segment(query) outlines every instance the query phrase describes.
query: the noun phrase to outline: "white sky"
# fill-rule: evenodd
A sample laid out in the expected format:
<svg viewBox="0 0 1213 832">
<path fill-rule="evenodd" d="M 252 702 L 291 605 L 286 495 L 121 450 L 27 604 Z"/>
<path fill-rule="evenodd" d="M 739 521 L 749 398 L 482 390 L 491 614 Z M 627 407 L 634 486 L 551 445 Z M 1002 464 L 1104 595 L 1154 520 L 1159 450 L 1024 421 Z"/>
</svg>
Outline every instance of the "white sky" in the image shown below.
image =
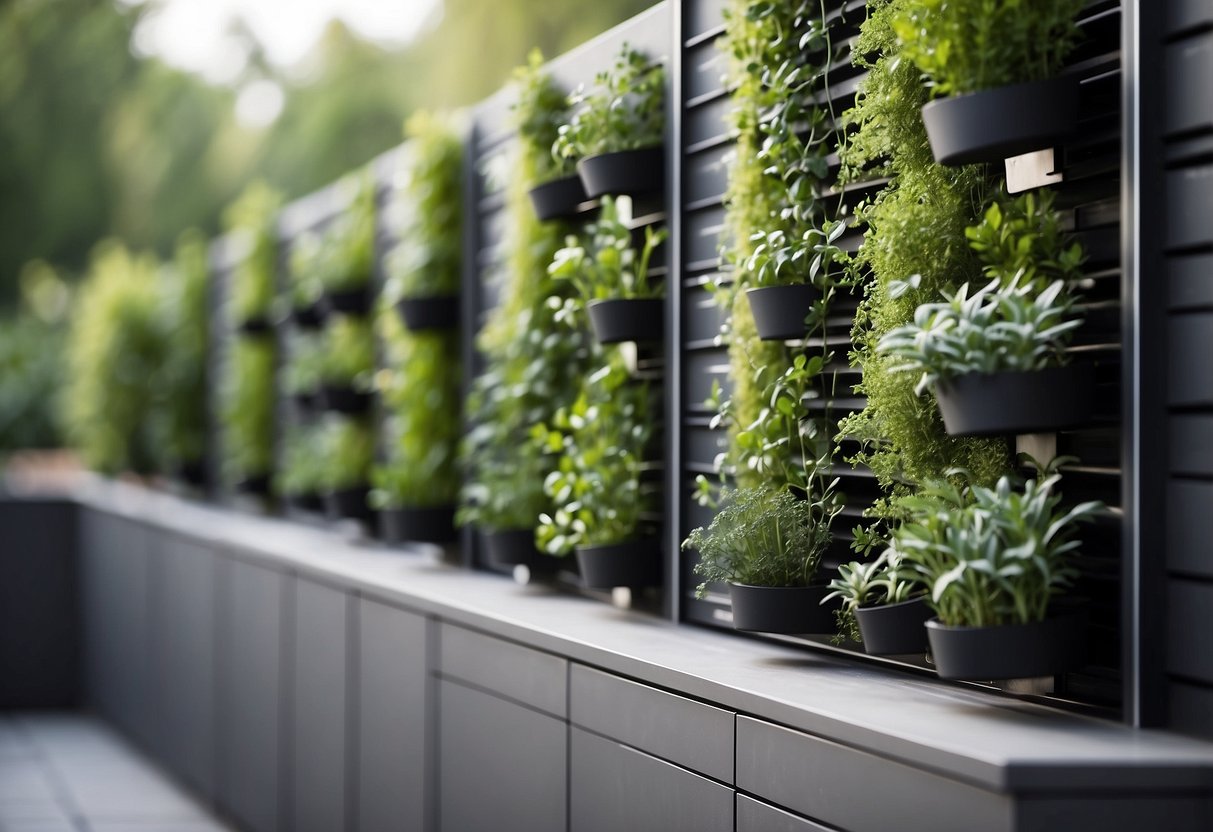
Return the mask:
<svg viewBox="0 0 1213 832">
<path fill-rule="evenodd" d="M 360 35 L 384 44 L 402 44 L 415 35 L 440 0 L 153 0 L 154 11 L 149 12 L 136 34 L 136 49 L 154 55 L 179 68 L 195 72 L 216 83 L 231 83 L 239 77 L 247 58 L 228 32 L 231 21 L 241 18 L 262 44 L 270 61 L 284 68 L 296 63 L 307 54 L 331 19 L 339 18 Z M 120 0 L 131 3 L 139 0 Z"/>
</svg>

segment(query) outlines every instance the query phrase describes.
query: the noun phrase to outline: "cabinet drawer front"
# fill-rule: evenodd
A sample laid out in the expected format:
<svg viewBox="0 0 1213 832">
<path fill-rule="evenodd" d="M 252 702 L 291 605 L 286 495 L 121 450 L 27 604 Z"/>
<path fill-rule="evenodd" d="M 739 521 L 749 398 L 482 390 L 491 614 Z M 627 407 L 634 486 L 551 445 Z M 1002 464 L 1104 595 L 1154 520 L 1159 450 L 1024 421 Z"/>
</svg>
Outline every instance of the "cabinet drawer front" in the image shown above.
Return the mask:
<svg viewBox="0 0 1213 832">
<path fill-rule="evenodd" d="M 740 715 L 737 719 L 737 788 L 828 824 L 859 832 L 896 829 L 900 832 L 942 832 L 946 830 L 995 832 L 1012 829 L 1013 807 L 1010 798 L 871 754 Z"/>
<path fill-rule="evenodd" d="M 574 727 L 570 729 L 570 832 L 616 832 L 620 830 L 664 832 L 732 832 L 734 790 L 623 745 Z"/>
<path fill-rule="evenodd" d="M 573 665 L 570 671 L 570 722 L 724 782 L 733 782 L 734 713 L 580 665 Z"/>
<path fill-rule="evenodd" d="M 444 623 L 440 627 L 439 670 L 443 676 L 463 681 L 562 718 L 567 717 L 567 660 L 456 626 Z"/>
<path fill-rule="evenodd" d="M 736 799 L 735 816 L 736 832 L 833 832 L 829 828 L 738 793 Z"/>
</svg>

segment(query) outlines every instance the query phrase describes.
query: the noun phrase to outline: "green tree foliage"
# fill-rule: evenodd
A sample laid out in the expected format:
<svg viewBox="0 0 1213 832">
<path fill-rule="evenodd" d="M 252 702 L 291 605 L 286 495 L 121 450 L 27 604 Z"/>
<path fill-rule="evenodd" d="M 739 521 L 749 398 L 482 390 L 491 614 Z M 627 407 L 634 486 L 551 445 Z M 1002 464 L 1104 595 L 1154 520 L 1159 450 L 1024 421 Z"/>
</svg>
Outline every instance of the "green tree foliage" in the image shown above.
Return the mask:
<svg viewBox="0 0 1213 832">
<path fill-rule="evenodd" d="M 206 374 L 208 334 L 208 282 L 209 269 L 206 241 L 199 231 L 193 230 L 183 234 L 178 244 L 175 261 L 161 276 L 161 319 L 165 329 L 165 350 L 162 369 L 164 382 L 161 405 L 158 409 L 157 442 L 162 460 L 168 464 L 200 462 L 205 451 L 207 403 Z"/>
</svg>

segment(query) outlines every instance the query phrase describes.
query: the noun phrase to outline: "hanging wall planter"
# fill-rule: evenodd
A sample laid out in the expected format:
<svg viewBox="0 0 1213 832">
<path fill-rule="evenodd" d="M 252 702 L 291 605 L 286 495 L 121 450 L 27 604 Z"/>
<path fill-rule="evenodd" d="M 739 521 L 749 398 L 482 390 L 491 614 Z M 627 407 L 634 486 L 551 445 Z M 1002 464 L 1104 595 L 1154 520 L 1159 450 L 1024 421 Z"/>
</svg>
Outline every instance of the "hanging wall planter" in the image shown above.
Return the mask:
<svg viewBox="0 0 1213 832">
<path fill-rule="evenodd" d="M 454 542 L 457 537 L 454 521 L 455 506 L 419 507 L 405 507 L 380 510 L 380 526 L 384 540 L 390 543 L 416 541 L 443 544 Z"/>
<path fill-rule="evenodd" d="M 246 476 L 236 482 L 235 486 L 237 490 L 243 493 L 255 496 L 267 497 L 270 493 L 270 477 L 266 474 L 259 474 Z"/>
<path fill-rule="evenodd" d="M 456 295 L 404 298 L 397 303 L 396 308 L 405 326 L 412 331 L 418 331 L 455 328 L 458 324 L 459 314 L 459 301 Z"/>
<path fill-rule="evenodd" d="M 325 495 L 324 500 L 328 515 L 334 519 L 370 520 L 371 510 L 367 501 L 369 489 L 365 486 L 356 486 L 350 488 L 338 489 Z"/>
<path fill-rule="evenodd" d="M 729 583 L 729 590 L 732 603 L 733 627 L 740 631 L 792 634 L 832 633 L 836 630 L 835 605 L 822 606 L 821 601 L 829 591 L 826 586 L 794 587 L 766 587 Z"/>
<path fill-rule="evenodd" d="M 365 315 L 370 309 L 370 295 L 365 285 L 354 288 L 327 292 L 324 297 L 324 305 L 328 314 L 336 313 L 354 315 Z"/>
<path fill-rule="evenodd" d="M 661 190 L 664 186 L 664 147 L 656 147 L 611 152 L 588 157 L 578 162 L 577 169 L 587 197 L 594 198 L 606 195 L 631 195 Z"/>
<path fill-rule="evenodd" d="M 661 298 L 643 298 L 639 299 L 611 299 L 590 301 L 588 305 L 589 316 L 595 336 L 599 343 L 608 344 L 632 341 L 637 342 L 652 342 L 664 340 L 664 304 Z"/>
<path fill-rule="evenodd" d="M 807 335 L 806 320 L 814 305 L 822 296 L 821 290 L 811 284 L 794 284 L 792 285 L 763 287 L 748 289 L 746 294 L 760 339 L 778 341 L 803 339 Z"/>
<path fill-rule="evenodd" d="M 372 396 L 369 392 L 358 390 L 352 387 L 332 385 L 324 385 L 321 390 L 321 396 L 326 410 L 349 414 L 358 414 L 365 413 L 370 408 Z"/>
<path fill-rule="evenodd" d="M 190 460 L 186 461 L 178 461 L 174 466 L 174 475 L 177 480 L 189 486 L 197 488 L 206 485 L 206 466 L 204 460 Z"/>
<path fill-rule="evenodd" d="M 578 546 L 575 551 L 584 586 L 591 589 L 611 589 L 615 587 L 635 587 L 658 586 L 662 581 L 662 564 L 660 548 L 655 540 L 642 540 L 609 545 L 593 546 Z"/>
<path fill-rule="evenodd" d="M 989 374 L 971 373 L 936 382 L 935 391 L 947 433 L 954 436 L 1010 435 L 1047 432 L 1083 424 L 1091 418 L 1093 381 L 1090 365 L 1072 364 L 1035 371 L 1012 371 Z"/>
<path fill-rule="evenodd" d="M 240 322 L 237 327 L 239 333 L 248 336 L 261 336 L 269 334 L 272 328 L 268 317 L 264 316 L 251 317 Z"/>
<path fill-rule="evenodd" d="M 542 221 L 576 216 L 579 212 L 579 207 L 589 199 L 580 176 L 576 174 L 548 182 L 529 189 L 528 194 L 537 218 Z"/>
<path fill-rule="evenodd" d="M 926 625 L 932 655 L 939 677 L 952 680 L 997 680 L 1054 676 L 1082 667 L 1085 662 L 1086 646 L 1086 614 L 1080 610 L 1070 609 L 1039 622 L 991 627 L 947 627 L 936 619 L 929 620 Z"/>
<path fill-rule="evenodd" d="M 291 318 L 297 327 L 304 329 L 315 329 L 320 327 L 323 321 L 325 310 L 320 300 L 307 305 L 294 307 L 291 312 Z"/>
<path fill-rule="evenodd" d="M 511 567 L 516 565 L 533 563 L 539 554 L 535 544 L 534 530 L 524 529 L 483 532 L 482 536 L 486 557 L 491 564 L 498 567 Z"/>
<path fill-rule="evenodd" d="M 1063 76 L 1045 80 L 1004 86 L 988 90 L 936 99 L 923 106 L 922 115 L 935 159 L 941 164 L 956 166 L 981 162 L 999 162 L 1007 158 L 1052 147 L 1075 131 L 1079 100 L 1079 84 L 1074 76 Z"/>
<path fill-rule="evenodd" d="M 325 510 L 325 504 L 324 499 L 320 494 L 313 492 L 289 495 L 286 499 L 287 503 L 297 511 L 309 513 L 319 513 Z"/>
<path fill-rule="evenodd" d="M 927 632 L 924 625 L 933 615 L 923 596 L 896 603 L 856 607 L 855 612 L 865 651 L 871 655 L 923 654 L 928 650 Z"/>
</svg>

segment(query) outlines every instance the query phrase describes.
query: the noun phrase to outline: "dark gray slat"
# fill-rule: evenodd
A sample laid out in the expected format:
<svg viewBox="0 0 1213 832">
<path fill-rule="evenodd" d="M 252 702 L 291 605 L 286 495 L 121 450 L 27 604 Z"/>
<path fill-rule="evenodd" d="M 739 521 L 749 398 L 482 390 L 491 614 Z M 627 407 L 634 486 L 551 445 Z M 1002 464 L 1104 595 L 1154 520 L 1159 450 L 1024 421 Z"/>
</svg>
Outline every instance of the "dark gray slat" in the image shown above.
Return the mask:
<svg viewBox="0 0 1213 832">
<path fill-rule="evenodd" d="M 1208 85 L 1208 79 L 1213 77 L 1213 32 L 1207 32 L 1199 36 L 1182 40 L 1167 46 L 1164 57 L 1166 74 L 1165 107 L 1165 130 L 1170 135 L 1213 129 L 1213 86 Z"/>
<path fill-rule="evenodd" d="M 1213 536 L 1213 482 L 1173 480 L 1167 486 L 1167 566 L 1170 570 L 1213 578 L 1213 549 L 1209 546 Z"/>
<path fill-rule="evenodd" d="M 439 626 L 438 670 L 445 676 L 461 680 L 562 718 L 567 717 L 567 660 L 562 658 L 442 622 Z"/>
<path fill-rule="evenodd" d="M 294 629 L 291 792 L 292 800 L 291 829 L 301 832 L 322 832 L 342 828 L 346 822 L 347 798 L 346 792 L 348 679 L 348 623 L 350 599 L 345 593 L 302 579 L 294 579 Z"/>
<path fill-rule="evenodd" d="M 727 354 L 723 349 L 708 351 L 698 351 L 684 355 L 683 364 L 683 383 L 682 400 L 685 408 L 700 409 L 711 394 L 714 381 L 718 382 L 725 396 L 732 389 Z"/>
<path fill-rule="evenodd" d="M 1176 310 L 1213 308 L 1213 255 L 1206 254 L 1194 256 L 1177 256 L 1170 259 L 1167 266 L 1169 282 L 1169 309 Z"/>
<path fill-rule="evenodd" d="M 286 600 L 286 577 L 276 572 L 230 558 L 220 561 L 219 678 L 218 796 L 221 807 L 253 832 L 277 832 L 280 828 L 282 788 L 280 723 L 284 701 L 283 606 Z"/>
<path fill-rule="evenodd" d="M 1113 797 L 1026 797 L 1016 805 L 1016 829 L 1020 832 L 1052 832 L 1056 830 L 1077 829 L 1100 830 L 1104 832 L 1134 832 L 1145 829 L 1156 829 L 1171 832 L 1205 832 L 1213 821 L 1208 798 L 1195 796 L 1161 796 L 1127 794 Z"/>
<path fill-rule="evenodd" d="M 1213 209 L 1213 164 L 1167 172 L 1166 187 L 1168 198 L 1168 209 L 1166 239 L 1167 248 L 1172 249 L 1198 247 L 1213 245 L 1213 223 L 1208 222 Z"/>
<path fill-rule="evenodd" d="M 487 251 L 503 245 L 509 234 L 510 221 L 508 213 L 504 211 L 497 211 L 486 215 L 482 218 L 478 228 L 478 243 L 480 252 Z"/>
<path fill-rule="evenodd" d="M 1181 33 L 1185 30 L 1203 26 L 1213 26 L 1213 6 L 1205 0 L 1169 0 L 1165 5 L 1166 30 L 1169 35 L 1176 35 Z"/>
<path fill-rule="evenodd" d="M 1169 727 L 1181 732 L 1213 739 L 1213 688 L 1173 679 L 1168 686 Z"/>
<path fill-rule="evenodd" d="M 1175 578 L 1167 581 L 1167 602 L 1168 644 L 1174 646 L 1167 654 L 1167 670 L 1190 680 L 1213 684 L 1213 650 L 1208 650 L 1208 635 L 1213 632 L 1213 583 Z"/>
<path fill-rule="evenodd" d="M 156 589 L 151 600 L 151 635 L 153 642 L 153 688 L 157 693 L 157 745 L 168 768 L 205 798 L 211 799 L 215 796 L 216 710 L 215 692 L 216 656 L 216 588 L 218 567 L 217 556 L 203 545 L 160 531 L 156 536 L 155 559 Z"/>
<path fill-rule="evenodd" d="M 622 830 L 660 830 L 664 832 L 726 832 L 733 829 L 733 791 L 729 788 L 610 740 L 572 726 L 570 730 L 569 815 L 569 832 L 618 832 Z"/>
<path fill-rule="evenodd" d="M 705 427 L 683 427 L 683 458 L 685 462 L 706 465 L 713 465 L 715 460 L 720 453 L 727 449 L 727 437 L 724 429 L 713 429 Z"/>
<path fill-rule="evenodd" d="M 1168 421 L 1170 440 L 1169 446 L 1170 470 L 1175 474 L 1213 477 L 1213 415 L 1172 415 Z"/>
<path fill-rule="evenodd" d="M 723 782 L 731 782 L 733 775 L 733 712 L 722 709 L 583 666 L 575 664 L 570 667 L 570 722 Z"/>
<path fill-rule="evenodd" d="M 744 795 L 737 793 L 735 809 L 736 832 L 832 832 L 829 828 Z"/>
<path fill-rule="evenodd" d="M 722 206 L 716 205 L 683 216 L 683 262 L 689 268 L 702 262 L 715 269 L 719 265 L 722 236 L 725 232 L 725 213 Z"/>
<path fill-rule="evenodd" d="M 730 115 L 736 106 L 731 97 L 726 95 L 706 101 L 686 110 L 683 122 L 683 144 L 689 146 L 718 137 L 731 135 L 732 127 Z"/>
<path fill-rule="evenodd" d="M 1167 339 L 1170 358 L 1167 368 L 1168 376 L 1168 403 L 1173 406 L 1213 405 L 1213 361 L 1209 361 L 1213 353 L 1213 313 L 1203 314 L 1189 314 L 1172 316 L 1167 329 Z M 1213 224 L 1213 213 L 1209 221 Z"/>
<path fill-rule="evenodd" d="M 732 151 L 732 145 L 713 147 L 703 151 L 694 153 L 686 157 L 683 168 L 683 185 L 684 197 L 688 202 L 706 204 L 707 200 L 719 199 L 727 187 L 728 173 L 728 157 Z"/>
<path fill-rule="evenodd" d="M 747 717 L 737 717 L 737 788 L 821 821 L 856 831 L 896 829 L 906 832 L 939 832 L 945 830 L 994 832 L 1013 829 L 1013 802 L 1010 798 L 861 751 Z"/>
<path fill-rule="evenodd" d="M 357 665 L 358 669 L 357 752 L 355 796 L 359 832 L 420 832 L 424 829 L 427 788 L 433 776 L 427 766 L 426 746 L 427 692 L 429 688 L 426 651 L 429 625 L 424 617 L 365 599 L 358 602 Z"/>
<path fill-rule="evenodd" d="M 717 27 L 724 22 L 724 11 L 729 5 L 729 0 L 688 0 L 683 7 L 683 38 L 689 38 Z"/>
<path fill-rule="evenodd" d="M 683 94 L 685 100 L 690 101 L 723 89 L 725 76 L 728 70 L 728 56 L 722 51 L 720 43 L 714 40 L 707 40 L 683 50 Z"/>
<path fill-rule="evenodd" d="M 723 308 L 716 296 L 701 287 L 684 290 L 682 297 L 683 320 L 682 335 L 684 344 L 698 342 L 708 342 L 720 335 L 722 326 L 728 318 L 727 310 Z"/>
<path fill-rule="evenodd" d="M 493 696 L 445 680 L 438 682 L 438 828 L 444 832 L 555 832 L 566 829 L 568 728 L 565 722 Z"/>
</svg>

